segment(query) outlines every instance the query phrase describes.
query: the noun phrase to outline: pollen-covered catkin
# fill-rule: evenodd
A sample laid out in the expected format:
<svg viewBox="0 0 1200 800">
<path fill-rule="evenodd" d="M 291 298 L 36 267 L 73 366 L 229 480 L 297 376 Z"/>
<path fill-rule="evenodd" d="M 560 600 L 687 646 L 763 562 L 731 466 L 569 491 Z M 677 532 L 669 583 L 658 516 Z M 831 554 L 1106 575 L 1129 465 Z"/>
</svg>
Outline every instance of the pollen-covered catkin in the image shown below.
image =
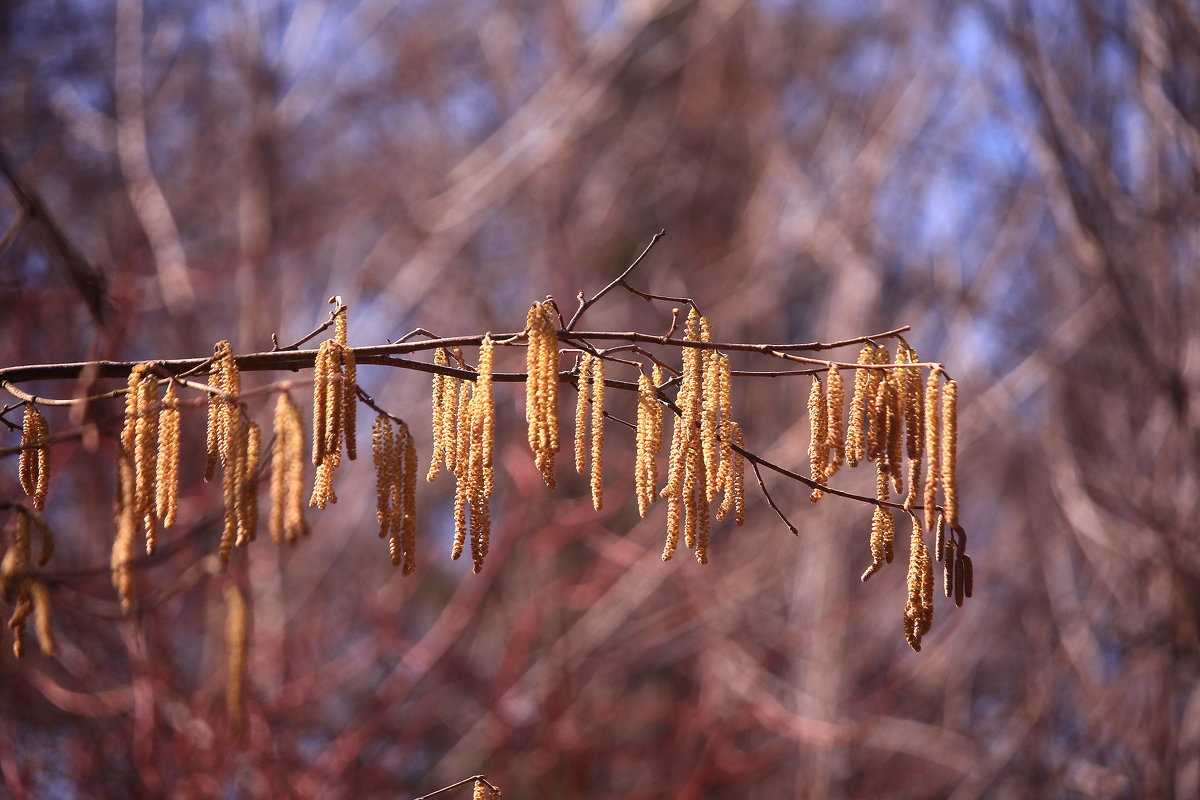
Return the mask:
<svg viewBox="0 0 1200 800">
<path fill-rule="evenodd" d="M 271 508 L 270 531 L 274 542 L 294 544 L 301 536 L 307 534 L 303 517 L 303 429 L 298 408 L 287 392 L 282 392 L 277 402 L 273 424 L 275 440 L 272 465 L 271 486 L 272 504 Z"/>
<path fill-rule="evenodd" d="M 393 482 L 392 472 L 395 456 L 395 445 L 393 432 L 388 417 L 380 412 L 374 422 L 372 432 L 372 452 L 376 475 L 377 521 L 379 525 L 379 539 L 389 538 L 395 523 L 393 509 Z"/>
<path fill-rule="evenodd" d="M 176 383 L 170 380 L 165 393 L 159 417 L 158 434 L 157 485 L 155 505 L 157 515 L 163 522 L 164 527 L 169 529 L 173 527 L 177 516 L 179 481 L 178 473 L 179 467 L 181 415 Z"/>
<path fill-rule="evenodd" d="M 933 575 L 928 552 L 923 540 L 923 531 L 919 519 L 913 514 L 910 544 L 910 559 L 907 577 L 908 597 L 904 613 L 904 631 L 906 639 L 914 651 L 920 652 L 922 636 L 930 629 L 933 615 L 932 594 Z"/>
<path fill-rule="evenodd" d="M 488 334 L 481 343 L 477 376 L 470 407 L 470 441 L 468 471 L 468 499 L 470 506 L 470 518 L 473 572 L 480 573 L 490 545 L 490 497 L 494 483 L 493 473 L 495 412 L 492 385 L 492 374 L 494 366 L 494 344 Z"/>
<path fill-rule="evenodd" d="M 808 403 L 808 408 L 810 431 L 809 456 L 812 481 L 824 485 L 828 468 L 829 454 L 828 437 L 827 403 L 823 387 L 818 377 L 813 376 Z M 816 502 L 825 494 L 819 489 L 814 489 L 809 497 L 812 502 Z"/>
<path fill-rule="evenodd" d="M 935 368 L 930 371 L 926 384 L 923 410 L 924 414 L 925 455 L 928 464 L 923 497 L 926 530 L 932 529 L 936 515 L 936 500 L 937 490 L 940 480 L 940 455 L 938 387 L 941 373 L 939 369 Z"/>
<path fill-rule="evenodd" d="M 536 464 L 548 488 L 555 488 L 554 460 L 559 448 L 557 411 L 558 401 L 558 348 L 554 317 L 554 304 L 549 301 L 533 304 L 527 316 L 528 342 L 527 356 L 526 409 L 529 443 L 534 454 Z"/>
<path fill-rule="evenodd" d="M 855 388 L 851 403 L 849 422 L 846 437 L 846 461 L 852 468 L 866 459 L 865 440 L 865 429 L 868 403 L 873 402 L 871 375 L 874 371 L 860 367 L 855 372 Z M 874 344 L 868 343 L 860 351 L 857 361 L 859 365 L 871 364 L 874 360 Z"/>
<path fill-rule="evenodd" d="M 826 398 L 826 443 L 829 454 L 826 473 L 826 481 L 837 473 L 845 458 L 846 451 L 843 419 L 844 393 L 844 384 L 839 368 L 832 364 L 828 372 Z"/>
<path fill-rule="evenodd" d="M 639 378 L 635 476 L 636 490 L 640 517 L 645 518 L 651 505 L 657 500 L 655 485 L 657 481 L 657 457 L 662 444 L 663 409 L 658 401 L 655 380 L 643 373 Z M 656 367 L 655 374 L 661 378 L 661 371 Z"/>
<path fill-rule="evenodd" d="M 243 462 L 239 469 L 241 476 L 241 484 L 237 507 L 238 532 L 235 544 L 240 547 L 256 539 L 258 516 L 257 487 L 261 442 L 261 431 L 259 425 L 250 419 L 245 422 L 245 446 L 238 452 Z"/>
<path fill-rule="evenodd" d="M 958 525 L 958 515 L 956 471 L 957 427 L 957 383 L 952 380 L 945 384 L 942 393 L 942 433 L 941 476 L 944 499 L 945 513 L 947 524 L 953 528 Z"/>
<path fill-rule="evenodd" d="M 26 407 L 23 419 L 19 472 L 23 491 L 33 499 L 32 506 L 39 511 L 43 509 L 48 486 L 48 446 L 46 442 L 49 436 L 48 424 L 38 408 L 31 402 Z"/>
<path fill-rule="evenodd" d="M 448 412 L 444 399 L 444 383 L 454 379 L 435 372 L 432 382 L 432 390 L 431 394 L 433 447 L 428 471 L 426 477 L 427 482 L 433 482 L 440 473 L 441 465 L 446 456 L 445 416 Z M 434 364 L 438 366 L 448 366 L 448 360 L 445 348 L 437 348 L 434 355 Z"/>
<path fill-rule="evenodd" d="M 586 352 L 581 355 L 577 372 L 577 399 L 575 419 L 575 428 L 574 451 L 576 472 L 581 475 L 585 472 L 586 464 L 586 451 L 588 440 L 588 413 L 590 401 L 591 379 L 591 365 L 594 357 Z"/>
<path fill-rule="evenodd" d="M 901 370 L 888 371 L 886 378 L 889 385 L 887 403 L 887 465 L 893 481 L 893 487 L 898 494 L 904 491 L 903 477 L 904 445 L 905 372 Z"/>
<path fill-rule="evenodd" d="M 594 509 L 598 511 L 603 508 L 603 463 L 604 439 L 605 364 L 602 359 L 597 358 L 592 366 L 592 417 L 591 421 L 590 486 Z"/>
<path fill-rule="evenodd" d="M 356 371 L 356 361 L 353 351 L 348 348 L 343 348 L 343 365 L 344 369 L 343 402 L 344 434 L 348 459 L 355 460 L 357 456 L 356 444 L 357 394 Z"/>
<path fill-rule="evenodd" d="M 157 382 L 153 375 L 143 375 L 137 389 L 139 396 L 138 403 L 139 411 L 135 426 L 136 501 L 139 516 L 143 522 L 147 555 L 153 555 L 156 546 L 155 513 L 157 473 L 158 428 L 160 409 L 157 399 Z"/>
</svg>

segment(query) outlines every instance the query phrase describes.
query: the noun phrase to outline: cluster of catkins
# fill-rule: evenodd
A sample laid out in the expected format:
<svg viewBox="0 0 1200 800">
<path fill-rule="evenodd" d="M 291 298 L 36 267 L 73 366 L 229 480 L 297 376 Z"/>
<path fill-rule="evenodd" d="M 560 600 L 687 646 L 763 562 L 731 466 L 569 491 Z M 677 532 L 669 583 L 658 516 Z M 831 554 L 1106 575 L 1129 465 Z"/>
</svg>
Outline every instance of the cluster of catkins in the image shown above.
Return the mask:
<svg viewBox="0 0 1200 800">
<path fill-rule="evenodd" d="M 886 347 L 868 342 L 858 356 L 854 389 L 844 441 L 842 431 L 844 392 L 841 375 L 836 364 L 829 368 L 826 387 L 814 376 L 808 404 L 811 437 L 809 447 L 812 481 L 824 487 L 843 462 L 852 467 L 871 461 L 877 466 L 877 505 L 873 513 L 870 541 L 871 562 L 861 577 L 864 582 L 894 557 L 895 526 L 888 501 L 893 490 L 904 499 L 900 507 L 912 517 L 912 529 L 904 626 L 905 638 L 916 651 L 932 623 L 934 584 L 932 560 L 946 561 L 946 593 L 959 604 L 972 593 L 971 560 L 963 551 L 966 538 L 957 521 L 956 449 L 957 445 L 957 383 L 948 380 L 938 397 L 942 369 L 933 365 L 923 387 L 920 360 L 915 350 L 901 338 L 894 360 Z M 936 530 L 935 554 L 932 558 L 924 541 L 924 532 Z M 919 498 L 924 500 L 924 526 L 913 511 Z M 816 503 L 825 493 L 817 487 L 809 498 Z M 936 504 L 939 487 L 944 501 L 940 512 Z M 922 463 L 927 460 L 925 480 L 921 482 Z"/>
</svg>

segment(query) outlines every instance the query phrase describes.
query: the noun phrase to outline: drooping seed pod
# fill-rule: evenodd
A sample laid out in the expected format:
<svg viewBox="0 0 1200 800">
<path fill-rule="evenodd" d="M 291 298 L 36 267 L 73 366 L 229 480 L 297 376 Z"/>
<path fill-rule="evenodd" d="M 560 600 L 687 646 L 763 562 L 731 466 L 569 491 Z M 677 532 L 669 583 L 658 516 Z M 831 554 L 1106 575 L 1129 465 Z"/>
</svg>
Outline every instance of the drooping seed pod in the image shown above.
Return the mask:
<svg viewBox="0 0 1200 800">
<path fill-rule="evenodd" d="M 225 641 L 226 673 L 226 704 L 232 738 L 236 741 L 241 739 L 244 734 L 246 725 L 246 694 L 249 636 L 249 611 L 247 599 L 240 587 L 230 582 L 225 589 L 226 613 Z"/>
<path fill-rule="evenodd" d="M 944 497 L 946 522 L 952 527 L 958 526 L 958 516 L 956 466 L 957 428 L 957 384 L 952 379 L 942 389 L 942 426 L 941 479 Z"/>
<path fill-rule="evenodd" d="M 598 358 L 592 365 L 592 416 L 591 423 L 590 486 L 594 509 L 598 511 L 603 508 L 603 467 L 604 433 L 605 373 L 605 362 Z"/>
<path fill-rule="evenodd" d="M 823 387 L 818 377 L 813 376 L 808 403 L 810 438 L 808 450 L 812 480 L 820 485 L 825 483 L 829 460 L 827 405 Z M 823 491 L 815 488 L 810 495 L 810 500 L 815 503 L 824 495 Z"/>
<path fill-rule="evenodd" d="M 577 399 L 575 419 L 575 428 L 574 451 L 576 472 L 581 475 L 586 471 L 586 450 L 588 439 L 588 408 L 590 403 L 591 383 L 591 365 L 594 358 L 590 353 L 585 352 L 580 356 L 577 378 Z"/>
<path fill-rule="evenodd" d="M 165 393 L 159 417 L 158 436 L 157 489 L 155 505 L 157 515 L 163 522 L 164 528 L 171 529 L 176 521 L 178 505 L 179 477 L 180 434 L 181 414 L 176 383 L 170 380 Z"/>
</svg>

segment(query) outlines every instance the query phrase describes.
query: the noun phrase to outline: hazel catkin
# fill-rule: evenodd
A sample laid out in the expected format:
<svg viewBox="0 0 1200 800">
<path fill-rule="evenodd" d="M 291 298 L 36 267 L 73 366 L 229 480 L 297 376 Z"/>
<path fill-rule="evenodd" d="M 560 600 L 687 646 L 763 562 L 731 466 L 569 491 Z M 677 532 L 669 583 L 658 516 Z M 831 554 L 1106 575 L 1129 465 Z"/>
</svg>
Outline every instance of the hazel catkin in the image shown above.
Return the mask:
<svg viewBox="0 0 1200 800">
<path fill-rule="evenodd" d="M 49 448 L 46 442 L 49 436 L 48 424 L 38 408 L 32 402 L 26 406 L 23 419 L 19 471 L 21 486 L 26 495 L 32 498 L 32 506 L 39 511 L 44 508 L 49 476 L 48 463 Z"/>
</svg>

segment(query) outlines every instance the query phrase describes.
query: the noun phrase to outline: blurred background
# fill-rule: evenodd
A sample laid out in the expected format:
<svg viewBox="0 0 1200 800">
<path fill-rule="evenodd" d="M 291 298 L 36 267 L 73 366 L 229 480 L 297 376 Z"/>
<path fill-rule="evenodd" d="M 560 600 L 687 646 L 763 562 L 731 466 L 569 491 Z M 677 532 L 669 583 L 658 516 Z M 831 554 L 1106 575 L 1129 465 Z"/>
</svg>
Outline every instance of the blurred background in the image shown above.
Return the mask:
<svg viewBox="0 0 1200 800">
<path fill-rule="evenodd" d="M 99 435 L 56 445 L 47 515 L 60 543 L 47 568 L 60 654 L 0 657 L 0 779 L 11 797 L 413 797 L 482 771 L 512 798 L 1184 798 L 1200 796 L 1200 199 L 1200 5 L 1195 0 L 892 2 L 685 0 L 529 2 L 51 0 L 0 4 L 0 365 L 207 355 L 220 337 L 244 354 L 298 339 L 326 318 L 333 293 L 350 303 L 350 344 L 379 344 L 421 326 L 441 336 L 521 329 L 529 303 L 553 293 L 566 309 L 616 276 L 661 227 L 668 232 L 636 274 L 643 290 L 695 297 L 724 341 L 827 341 L 911 324 L 910 342 L 960 381 L 962 515 L 976 563 L 975 599 L 959 610 L 942 596 L 920 655 L 903 642 L 904 563 L 861 585 L 871 509 L 833 496 L 811 506 L 805 488 L 768 474 L 770 492 L 801 531 L 793 538 L 749 478 L 747 526 L 716 525 L 710 565 L 661 560 L 663 509 L 639 521 L 632 495 L 632 435 L 609 428 L 606 510 L 597 514 L 563 454 L 558 491 L 541 487 L 526 444 L 520 386 L 497 385 L 499 460 L 492 553 L 481 576 L 449 558 L 451 480 L 419 485 L 418 572 L 403 579 L 377 539 L 369 458 L 338 470 L 339 505 L 308 517 L 313 535 L 290 550 L 259 539 L 222 576 L 211 569 L 220 531 L 220 487 L 202 484 L 204 409 L 186 410 L 180 523 L 136 569 L 136 612 L 123 618 L 107 575 L 119 402 L 47 410 L 52 431 L 94 422 Z M 742 381 L 734 390 L 749 449 L 802 472 L 807 462 L 806 378 Z M 224 587 L 244 586 L 253 612 L 246 738 L 232 740 L 224 704 Z M 364 366 L 361 385 L 417 432 L 422 469 L 429 463 L 429 377 L 421 373 Z M 666 331 L 670 308 L 616 292 L 587 313 L 585 329 Z M 0 470 L 0 500 L 20 499 L 14 456 Z M 871 493 L 870 474 L 840 474 L 834 485 Z M 80 387 L 60 380 L 24 388 L 67 398 Z M 521 369 L 520 351 L 502 351 L 497 369 Z M 244 387 L 288 378 L 256 373 Z M 251 407 L 265 426 L 271 402 Z"/>
</svg>

